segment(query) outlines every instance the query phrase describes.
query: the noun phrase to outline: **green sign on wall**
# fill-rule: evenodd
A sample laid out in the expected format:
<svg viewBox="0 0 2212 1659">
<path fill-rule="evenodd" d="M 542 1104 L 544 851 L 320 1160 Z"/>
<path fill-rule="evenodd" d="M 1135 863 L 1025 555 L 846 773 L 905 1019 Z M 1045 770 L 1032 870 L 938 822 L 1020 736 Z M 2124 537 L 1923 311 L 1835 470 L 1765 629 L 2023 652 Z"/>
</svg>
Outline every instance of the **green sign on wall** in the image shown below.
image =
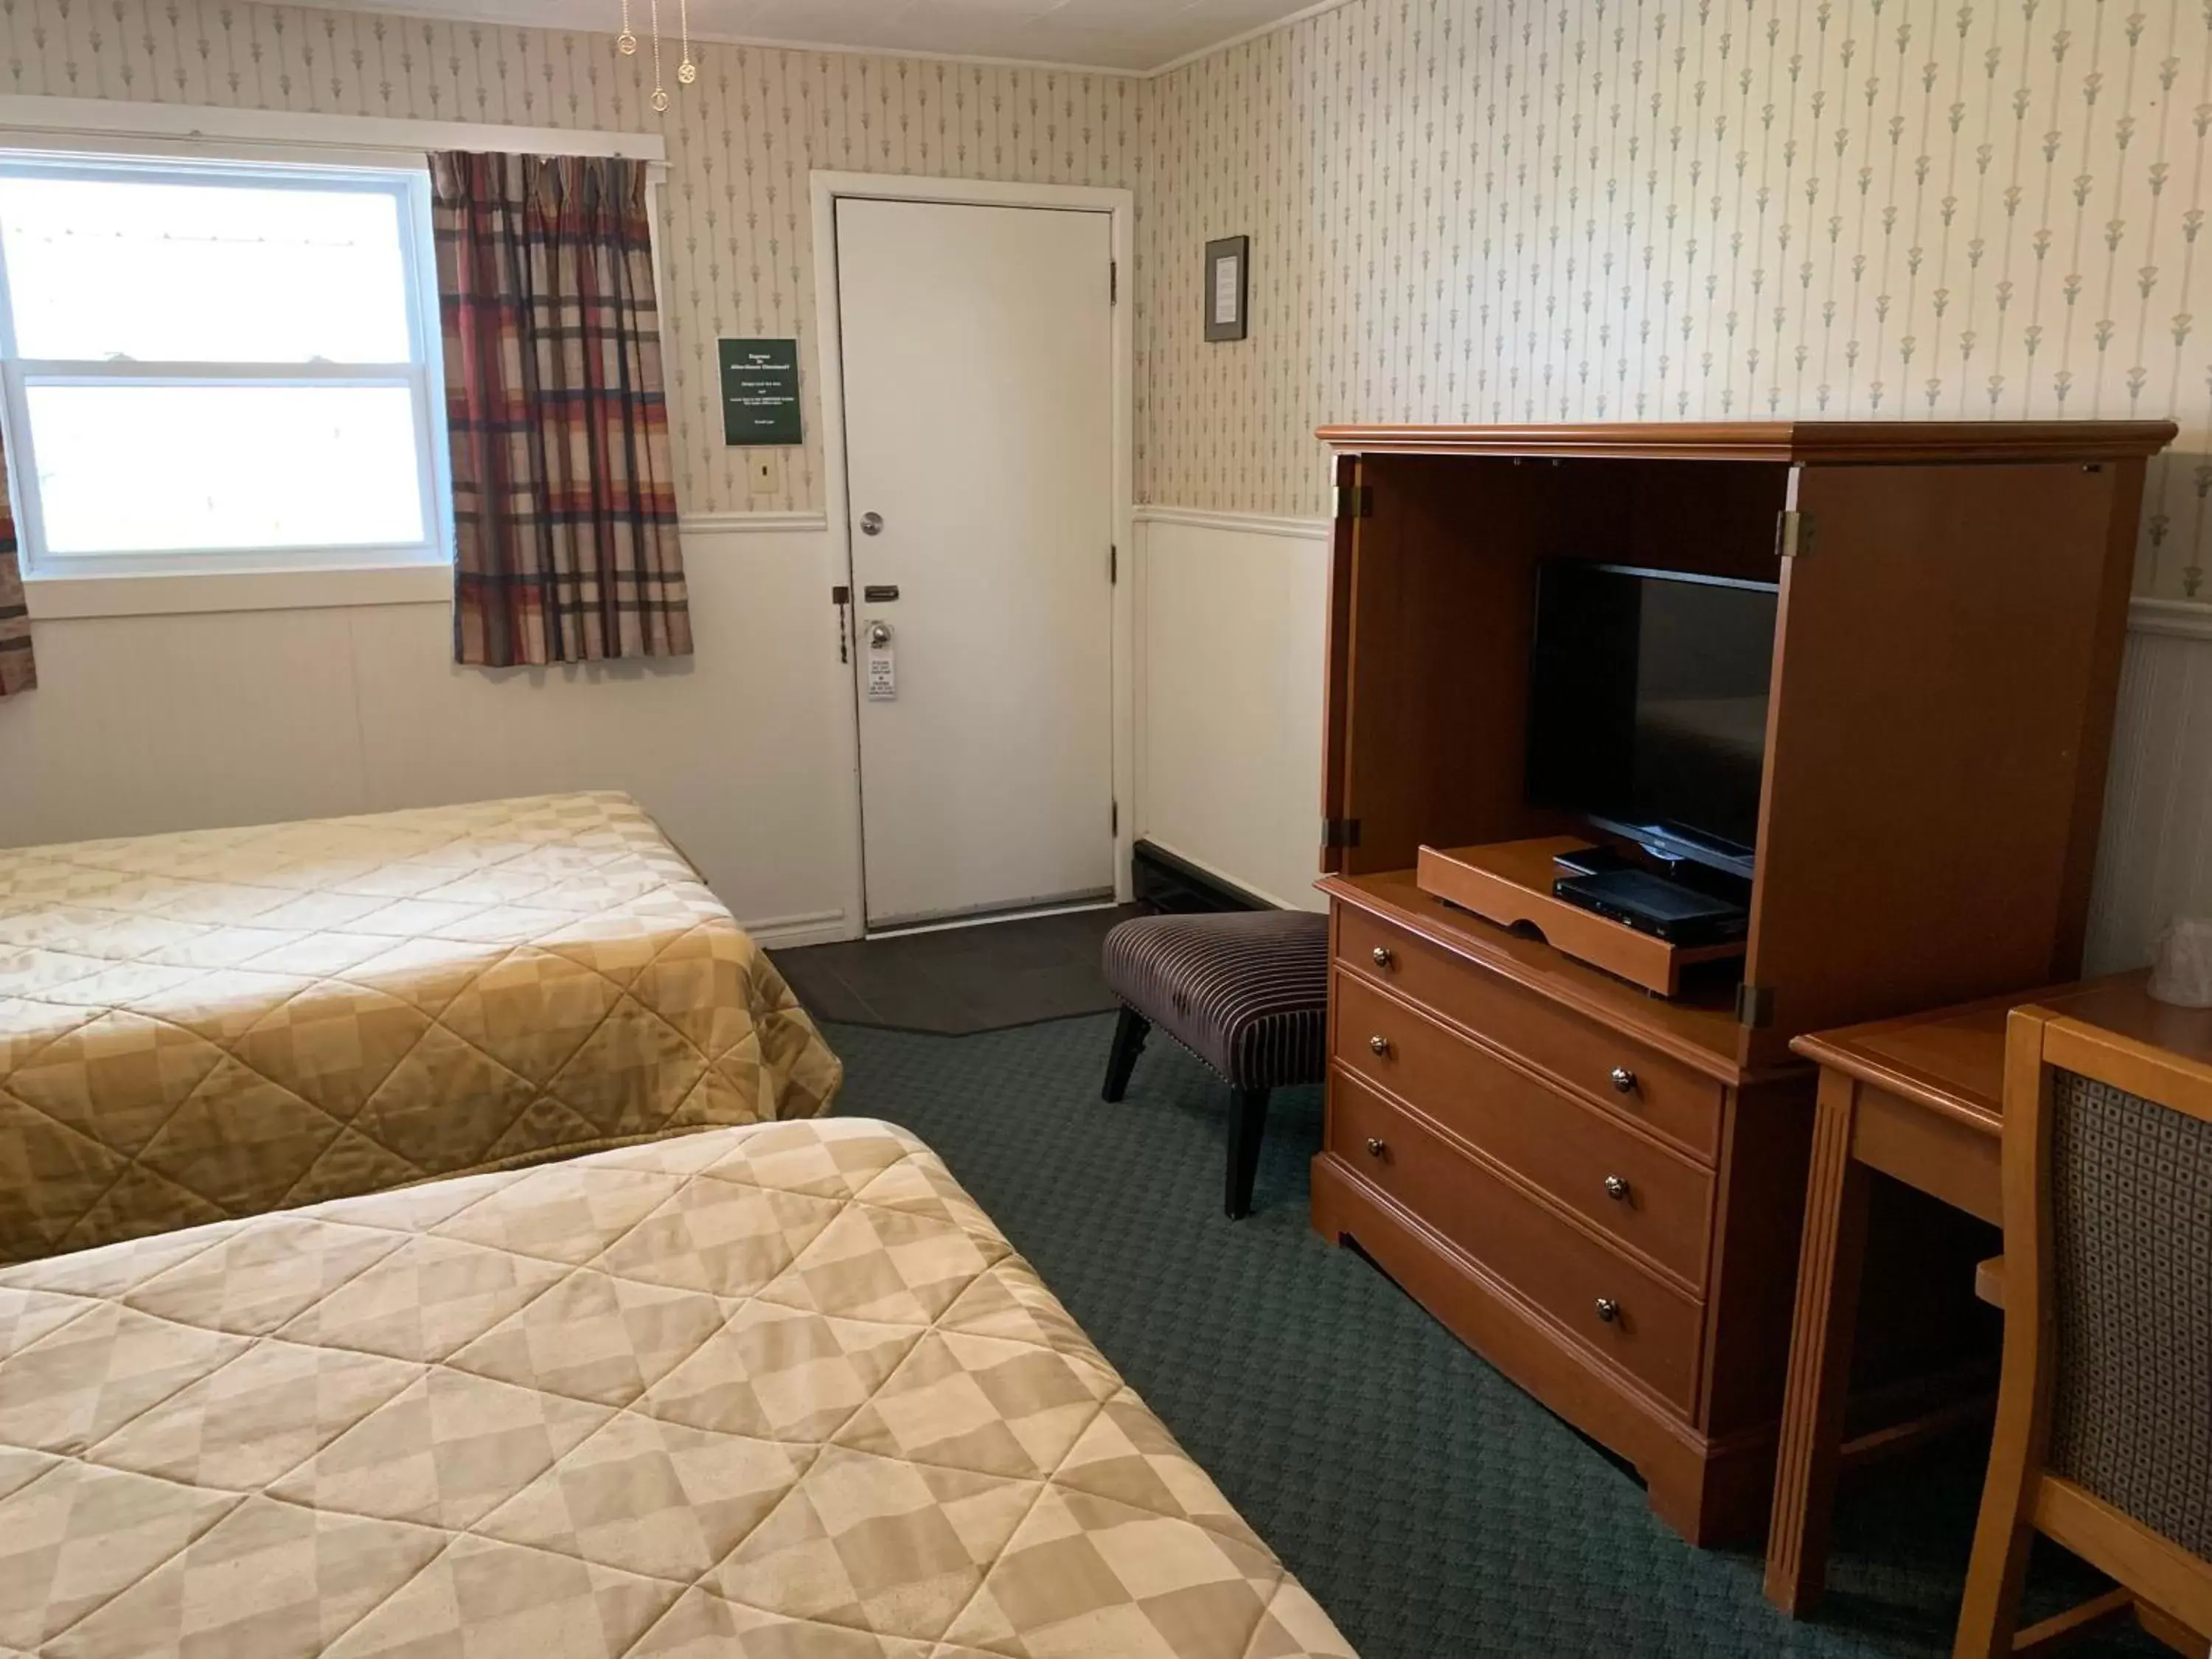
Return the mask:
<svg viewBox="0 0 2212 1659">
<path fill-rule="evenodd" d="M 718 343 L 726 441 L 730 446 L 797 445 L 802 442 L 798 381 L 796 339 L 722 339 Z"/>
</svg>

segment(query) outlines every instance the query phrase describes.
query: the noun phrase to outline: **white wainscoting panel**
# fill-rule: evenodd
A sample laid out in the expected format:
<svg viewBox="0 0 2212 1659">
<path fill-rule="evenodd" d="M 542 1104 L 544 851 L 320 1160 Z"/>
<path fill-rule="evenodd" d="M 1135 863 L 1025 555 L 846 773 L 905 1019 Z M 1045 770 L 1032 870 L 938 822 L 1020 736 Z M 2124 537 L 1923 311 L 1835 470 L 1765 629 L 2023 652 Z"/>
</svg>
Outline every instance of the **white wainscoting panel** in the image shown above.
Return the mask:
<svg viewBox="0 0 2212 1659">
<path fill-rule="evenodd" d="M 1317 905 L 1311 884 L 1316 866 L 1325 642 L 1327 523 L 1322 520 L 1156 507 L 1139 508 L 1139 834 L 1204 867 L 1278 902 Z M 2087 957 L 2091 972 L 2112 971 L 2148 961 L 2157 933 L 2176 913 L 2212 914 L 2212 606 L 2140 599 L 2131 614 Z"/>
<path fill-rule="evenodd" d="M 36 623 L 40 687 L 0 707 L 0 845 L 138 834 L 586 788 L 622 788 L 641 799 L 743 921 L 767 943 L 793 945 L 849 936 L 845 905 L 851 858 L 842 828 L 852 761 L 838 719 L 836 613 L 829 600 L 821 520 L 776 518 L 758 527 L 733 514 L 684 526 L 696 653 L 692 659 L 498 671 L 456 667 L 451 661 L 449 607 L 443 602 L 52 620 Z"/>
<path fill-rule="evenodd" d="M 41 686 L 0 707 L 0 845 L 146 833 L 585 787 L 622 787 L 645 803 L 746 925 L 767 942 L 794 945 L 848 936 L 850 753 L 836 700 L 841 691 L 819 518 L 717 516 L 684 525 L 698 654 L 690 660 L 485 672 L 452 665 L 445 605 L 412 604 L 41 620 L 37 625 Z M 1146 838 L 1273 902 L 1316 908 L 1328 526 L 1321 520 L 1139 508 L 1135 598 L 1139 611 L 1137 830 Z M 2087 958 L 2094 972 L 2140 964 L 2173 914 L 2212 914 L 2212 608 L 2138 602 L 2125 658 Z"/>
<path fill-rule="evenodd" d="M 2124 665 L 2087 955 L 2089 971 L 2104 973 L 2149 961 L 2157 935 L 2176 914 L 2212 915 L 2212 607 L 2137 603 Z"/>
<path fill-rule="evenodd" d="M 362 772 L 346 611 L 320 608 L 33 621 L 39 686 L 0 703 L 0 844 L 19 845 L 371 811 Z"/>
<path fill-rule="evenodd" d="M 1261 896 L 1290 908 L 1322 908 L 1312 885 L 1317 873 L 1327 595 L 1328 525 L 1318 520 L 1139 507 L 1139 836 Z"/>
</svg>

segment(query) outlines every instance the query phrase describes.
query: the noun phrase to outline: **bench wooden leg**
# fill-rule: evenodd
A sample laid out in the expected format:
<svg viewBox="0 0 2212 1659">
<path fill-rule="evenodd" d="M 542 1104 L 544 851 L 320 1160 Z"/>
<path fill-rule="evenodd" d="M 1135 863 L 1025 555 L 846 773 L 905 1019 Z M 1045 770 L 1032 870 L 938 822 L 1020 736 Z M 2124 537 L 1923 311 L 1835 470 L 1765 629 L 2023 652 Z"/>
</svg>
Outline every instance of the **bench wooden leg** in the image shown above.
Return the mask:
<svg viewBox="0 0 2212 1659">
<path fill-rule="evenodd" d="M 1125 1006 L 1121 1010 L 1111 1048 L 1101 1097 L 1110 1103 L 1122 1101 L 1135 1063 L 1149 1033 L 1151 1022 Z"/>
<path fill-rule="evenodd" d="M 1249 1214 L 1259 1153 L 1265 1127 L 1270 1091 L 1266 1089 L 1234 1089 L 1228 1143 L 1224 1209 L 1232 1220 Z"/>
</svg>

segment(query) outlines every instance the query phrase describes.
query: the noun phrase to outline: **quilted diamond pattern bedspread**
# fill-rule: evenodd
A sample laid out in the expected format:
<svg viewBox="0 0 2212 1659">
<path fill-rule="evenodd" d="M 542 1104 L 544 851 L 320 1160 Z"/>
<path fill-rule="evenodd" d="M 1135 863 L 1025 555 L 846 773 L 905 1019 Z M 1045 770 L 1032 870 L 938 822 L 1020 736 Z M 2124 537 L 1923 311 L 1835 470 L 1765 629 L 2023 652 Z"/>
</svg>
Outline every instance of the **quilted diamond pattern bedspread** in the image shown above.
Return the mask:
<svg viewBox="0 0 2212 1659">
<path fill-rule="evenodd" d="M 841 1067 L 771 964 L 635 801 L 617 793 L 580 793 L 241 829 L 0 851 L 0 1263 L 693 1128 L 818 1113 L 841 1083 Z"/>
<path fill-rule="evenodd" d="M 905 1132 L 868 1120 L 830 1119 L 711 1131 L 535 1168 L 434 1182 L 0 1270 L 0 1652 L 68 1659 L 187 1654 L 248 1659 L 432 1655 L 501 1659 L 1350 1659 L 1331 1622 L 1118 1375 L 935 1156 Z"/>
</svg>

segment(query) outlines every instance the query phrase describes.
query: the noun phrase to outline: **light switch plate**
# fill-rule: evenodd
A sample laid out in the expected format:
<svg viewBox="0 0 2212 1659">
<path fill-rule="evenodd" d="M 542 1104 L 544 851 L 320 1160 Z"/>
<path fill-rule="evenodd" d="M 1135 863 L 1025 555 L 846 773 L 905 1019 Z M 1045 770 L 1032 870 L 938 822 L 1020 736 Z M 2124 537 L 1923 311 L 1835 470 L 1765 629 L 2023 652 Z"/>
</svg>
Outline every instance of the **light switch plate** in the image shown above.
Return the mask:
<svg viewBox="0 0 2212 1659">
<path fill-rule="evenodd" d="M 781 494 L 782 487 L 782 468 L 781 453 L 772 450 L 755 450 L 749 453 L 746 465 L 749 495 L 755 497 L 774 496 Z"/>
</svg>

